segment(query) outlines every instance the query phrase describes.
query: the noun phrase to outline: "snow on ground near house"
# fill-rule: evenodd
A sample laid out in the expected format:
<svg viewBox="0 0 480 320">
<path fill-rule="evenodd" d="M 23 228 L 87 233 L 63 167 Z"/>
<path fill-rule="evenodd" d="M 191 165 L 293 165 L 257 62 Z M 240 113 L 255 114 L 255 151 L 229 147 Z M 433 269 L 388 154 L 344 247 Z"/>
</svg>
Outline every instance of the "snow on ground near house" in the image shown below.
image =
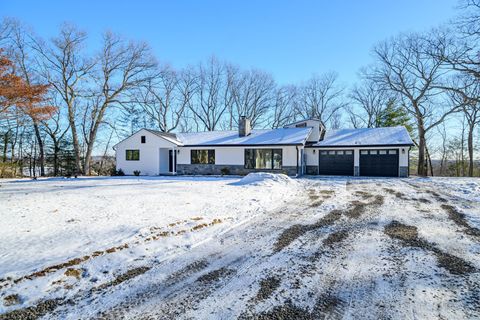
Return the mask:
<svg viewBox="0 0 480 320">
<path fill-rule="evenodd" d="M 293 179 L 283 176 L 261 173 L 241 178 L 169 177 L 145 178 L 95 178 L 72 180 L 16 181 L 0 182 L 1 228 L 7 232 L 0 235 L 0 279 L 0 313 L 18 309 L 17 313 L 5 314 L 6 319 L 28 315 L 70 319 L 106 318 L 211 319 L 279 319 L 353 318 L 370 319 L 459 319 L 480 317 L 480 213 L 478 179 L 428 178 L 395 179 L 334 177 L 309 179 Z"/>
<path fill-rule="evenodd" d="M 268 210 L 274 210 L 292 197 L 298 192 L 296 183 L 286 176 L 252 174 L 244 179 L 216 177 L 134 177 L 59 179 L 0 181 L 0 269 L 0 278 L 16 279 L 74 259 L 92 255 L 97 251 L 116 250 L 110 254 L 103 254 L 82 263 L 82 272 L 91 274 L 98 283 L 111 280 L 113 274 L 137 264 L 139 259 L 147 261 L 151 259 L 158 261 L 190 248 L 251 218 Z M 60 270 L 31 280 L 20 281 L 18 285 L 2 292 L 2 296 L 15 293 L 21 293 L 23 304 L 27 305 L 35 300 L 45 296 L 47 292 L 49 297 L 61 296 L 65 293 L 61 286 L 52 286 L 52 282 L 59 281 L 63 286 L 65 267 Z M 93 283 L 79 284 L 73 291 L 87 288 Z M 7 310 L 4 305 L 0 304 L 0 312 Z M 126 244 L 128 249 L 117 249 Z M 74 279 L 66 278 L 67 283 Z"/>
</svg>

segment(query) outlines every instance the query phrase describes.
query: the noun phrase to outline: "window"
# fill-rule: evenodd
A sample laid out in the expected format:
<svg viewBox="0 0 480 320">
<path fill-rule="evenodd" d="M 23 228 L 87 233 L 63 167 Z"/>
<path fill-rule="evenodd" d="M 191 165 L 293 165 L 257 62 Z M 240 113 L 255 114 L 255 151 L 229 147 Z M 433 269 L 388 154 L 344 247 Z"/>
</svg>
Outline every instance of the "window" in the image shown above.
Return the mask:
<svg viewBox="0 0 480 320">
<path fill-rule="evenodd" d="M 389 154 L 395 155 L 396 153 L 397 155 L 397 151 L 395 150 L 389 150 Z"/>
<path fill-rule="evenodd" d="M 337 155 L 343 155 L 344 153 L 344 151 L 340 150 L 341 151 L 337 151 Z"/>
<path fill-rule="evenodd" d="M 244 164 L 246 169 L 270 169 L 270 170 L 282 168 L 282 149 L 245 149 L 245 159 Z"/>
<path fill-rule="evenodd" d="M 321 154 L 324 155 L 328 154 L 328 152 L 326 151 L 321 151 Z"/>
<path fill-rule="evenodd" d="M 126 160 L 129 161 L 138 161 L 140 157 L 140 151 L 138 150 L 126 150 Z"/>
<path fill-rule="evenodd" d="M 333 151 L 329 151 L 327 152 L 331 155 L 335 155 L 335 151 L 331 150 Z"/>
<path fill-rule="evenodd" d="M 366 150 L 361 150 L 361 154 L 364 155 L 368 155 L 368 151 Z"/>
<path fill-rule="evenodd" d="M 142 144 L 146 143 L 146 136 L 141 136 L 141 142 Z"/>
<path fill-rule="evenodd" d="M 352 151 L 350 150 L 346 150 L 345 153 L 347 155 L 352 155 Z"/>
<path fill-rule="evenodd" d="M 370 154 L 372 155 L 376 155 L 377 154 L 377 150 L 370 150 Z"/>
<path fill-rule="evenodd" d="M 215 164 L 215 150 L 191 150 L 191 164 Z"/>
<path fill-rule="evenodd" d="M 296 127 L 299 128 L 306 127 L 307 125 L 307 123 L 305 122 L 303 123 L 297 124 Z"/>
<path fill-rule="evenodd" d="M 386 155 L 387 153 L 387 151 L 385 150 L 379 150 L 379 154 L 382 155 Z"/>
</svg>

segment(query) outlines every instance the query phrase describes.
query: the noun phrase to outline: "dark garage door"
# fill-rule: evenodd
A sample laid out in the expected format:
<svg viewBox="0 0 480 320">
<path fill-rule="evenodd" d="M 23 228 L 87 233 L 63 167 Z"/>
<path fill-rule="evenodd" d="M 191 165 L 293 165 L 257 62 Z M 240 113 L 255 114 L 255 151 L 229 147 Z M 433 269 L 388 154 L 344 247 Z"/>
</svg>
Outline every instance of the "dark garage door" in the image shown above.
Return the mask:
<svg viewBox="0 0 480 320">
<path fill-rule="evenodd" d="M 392 149 L 385 149 L 381 150 L 360 150 L 360 176 L 370 176 L 393 177 L 398 177 L 399 173 L 399 159 L 398 150 Z"/>
<path fill-rule="evenodd" d="M 321 150 L 319 153 L 319 175 L 341 175 L 352 176 L 354 172 L 354 157 L 353 150 Z"/>
</svg>

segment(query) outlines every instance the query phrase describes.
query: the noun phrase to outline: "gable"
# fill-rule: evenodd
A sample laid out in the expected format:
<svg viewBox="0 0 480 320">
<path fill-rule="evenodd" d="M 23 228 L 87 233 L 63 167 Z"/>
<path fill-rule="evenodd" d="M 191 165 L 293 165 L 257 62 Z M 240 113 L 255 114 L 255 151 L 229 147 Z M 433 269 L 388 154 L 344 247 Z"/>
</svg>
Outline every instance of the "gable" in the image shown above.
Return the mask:
<svg viewBox="0 0 480 320">
<path fill-rule="evenodd" d="M 150 146 L 159 147 L 171 148 L 179 145 L 167 137 L 160 136 L 146 129 L 141 129 L 135 133 L 113 146 L 114 149 L 125 146 L 132 147 Z M 143 135 L 145 138 L 145 143 L 141 142 Z"/>
</svg>

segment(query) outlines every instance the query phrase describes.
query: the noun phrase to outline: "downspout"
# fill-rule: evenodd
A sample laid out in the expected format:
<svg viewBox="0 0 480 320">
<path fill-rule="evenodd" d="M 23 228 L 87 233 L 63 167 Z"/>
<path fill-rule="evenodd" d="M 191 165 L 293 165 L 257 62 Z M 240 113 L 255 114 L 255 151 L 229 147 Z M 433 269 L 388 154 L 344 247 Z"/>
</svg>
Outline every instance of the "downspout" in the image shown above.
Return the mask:
<svg viewBox="0 0 480 320">
<path fill-rule="evenodd" d="M 299 174 L 299 163 L 298 165 L 299 157 L 299 150 L 297 145 L 296 148 L 296 175 L 298 178 Z"/>
</svg>

